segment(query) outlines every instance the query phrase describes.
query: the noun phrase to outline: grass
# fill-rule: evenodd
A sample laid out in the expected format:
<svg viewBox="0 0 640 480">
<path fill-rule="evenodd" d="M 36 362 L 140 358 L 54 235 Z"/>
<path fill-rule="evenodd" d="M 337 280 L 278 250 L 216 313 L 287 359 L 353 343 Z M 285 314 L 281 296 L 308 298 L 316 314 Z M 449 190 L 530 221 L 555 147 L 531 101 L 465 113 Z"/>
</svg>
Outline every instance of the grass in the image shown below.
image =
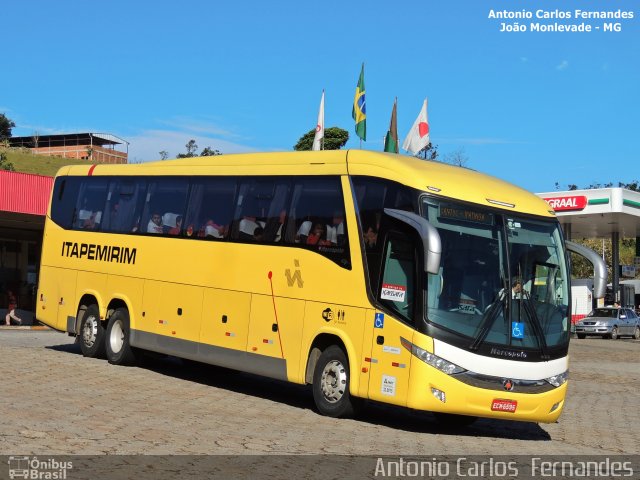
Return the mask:
<svg viewBox="0 0 640 480">
<path fill-rule="evenodd" d="M 12 163 L 16 172 L 35 174 L 54 177 L 59 168 L 68 165 L 72 165 L 87 164 L 92 163 L 85 160 L 81 160 L 68 158 L 53 157 L 40 155 L 35 155 L 31 153 L 26 149 L 18 148 L 8 148 L 0 147 L 0 153 L 6 154 L 6 163 Z"/>
</svg>

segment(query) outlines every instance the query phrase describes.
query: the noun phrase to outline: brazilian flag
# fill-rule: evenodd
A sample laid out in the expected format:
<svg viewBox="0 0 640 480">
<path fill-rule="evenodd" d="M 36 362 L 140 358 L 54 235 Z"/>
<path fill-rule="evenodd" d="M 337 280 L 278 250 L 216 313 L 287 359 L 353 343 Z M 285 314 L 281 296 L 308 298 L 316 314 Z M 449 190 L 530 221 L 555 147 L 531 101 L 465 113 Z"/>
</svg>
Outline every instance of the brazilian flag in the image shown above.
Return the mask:
<svg viewBox="0 0 640 480">
<path fill-rule="evenodd" d="M 356 133 L 361 139 L 366 141 L 366 109 L 365 96 L 364 73 L 364 63 L 363 63 L 356 90 L 352 112 L 352 116 L 356 123 L 355 128 Z"/>
</svg>

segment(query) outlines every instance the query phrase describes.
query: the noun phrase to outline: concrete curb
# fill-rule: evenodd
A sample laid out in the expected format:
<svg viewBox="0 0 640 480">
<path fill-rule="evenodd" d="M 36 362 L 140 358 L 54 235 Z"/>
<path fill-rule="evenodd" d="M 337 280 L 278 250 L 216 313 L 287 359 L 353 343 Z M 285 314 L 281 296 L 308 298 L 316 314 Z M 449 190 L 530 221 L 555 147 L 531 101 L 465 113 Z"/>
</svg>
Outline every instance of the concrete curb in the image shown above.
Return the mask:
<svg viewBox="0 0 640 480">
<path fill-rule="evenodd" d="M 0 330 L 51 330 L 51 328 L 47 326 L 33 325 L 12 325 L 10 326 L 2 324 L 4 325 L 0 325 Z"/>
</svg>

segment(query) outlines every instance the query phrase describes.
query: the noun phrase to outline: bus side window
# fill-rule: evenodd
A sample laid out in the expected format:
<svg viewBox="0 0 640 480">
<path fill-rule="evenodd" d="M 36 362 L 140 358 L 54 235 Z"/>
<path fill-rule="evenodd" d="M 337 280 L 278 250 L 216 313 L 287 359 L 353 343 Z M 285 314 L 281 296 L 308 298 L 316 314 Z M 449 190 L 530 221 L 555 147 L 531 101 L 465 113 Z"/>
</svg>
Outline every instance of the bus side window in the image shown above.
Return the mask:
<svg viewBox="0 0 640 480">
<path fill-rule="evenodd" d="M 77 229 L 94 230 L 99 230 L 105 205 L 107 195 L 108 179 L 103 177 L 88 177 L 82 179 L 75 209 L 74 227 Z"/>
<path fill-rule="evenodd" d="M 241 183 L 232 226 L 231 239 L 243 242 L 278 243 L 282 238 L 286 222 L 286 209 L 289 197 L 290 183 L 289 178 L 273 177 L 255 177 L 248 178 Z"/>
<path fill-rule="evenodd" d="M 64 177 L 57 177 L 54 184 L 53 201 L 51 207 L 51 216 L 53 221 L 62 228 L 69 229 L 73 227 L 74 218 L 77 218 L 77 212 L 75 212 L 80 186 L 81 177 L 74 177 L 66 176 Z"/>
<path fill-rule="evenodd" d="M 136 225 L 136 221 L 140 217 L 143 205 L 144 196 L 147 188 L 147 184 L 145 179 L 132 177 L 115 179 L 110 183 L 105 212 L 110 212 L 104 217 L 102 230 L 111 232 L 122 233 L 130 233 Z"/>
<path fill-rule="evenodd" d="M 178 216 L 184 216 L 189 188 L 189 181 L 187 177 L 160 177 L 155 180 L 150 182 L 146 193 L 145 202 L 138 230 L 142 233 L 149 233 L 168 234 L 169 230 L 175 227 L 175 218 Z"/>
<path fill-rule="evenodd" d="M 391 310 L 396 312 L 409 323 L 413 323 L 413 318 L 416 287 L 416 274 L 417 256 L 414 243 L 406 239 L 406 236 L 396 232 L 390 232 L 385 246 L 384 255 L 382 283 L 379 289 L 378 296 L 381 303 Z"/>
<path fill-rule="evenodd" d="M 195 179 L 192 183 L 186 218 L 183 222 L 183 228 L 182 235 L 194 238 L 201 238 L 211 240 L 222 240 L 226 238 L 233 216 L 234 200 L 237 188 L 237 179 L 233 177 L 207 177 Z"/>
<path fill-rule="evenodd" d="M 291 204 L 286 225 L 285 243 L 295 245 L 313 250 L 346 268 L 350 268 L 349 243 L 345 218 L 345 209 L 340 176 L 331 177 L 296 177 L 293 187 Z"/>
</svg>

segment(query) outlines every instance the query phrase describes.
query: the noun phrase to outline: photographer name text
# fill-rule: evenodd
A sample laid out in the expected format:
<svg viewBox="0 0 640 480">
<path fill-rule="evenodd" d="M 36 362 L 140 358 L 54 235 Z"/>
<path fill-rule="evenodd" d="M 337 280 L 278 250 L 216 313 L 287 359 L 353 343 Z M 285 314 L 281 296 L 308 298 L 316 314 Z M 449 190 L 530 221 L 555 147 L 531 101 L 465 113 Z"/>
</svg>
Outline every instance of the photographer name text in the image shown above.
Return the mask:
<svg viewBox="0 0 640 480">
<path fill-rule="evenodd" d="M 597 11 L 577 9 L 573 10 L 563 10 L 559 9 L 551 10 L 538 9 L 534 10 L 497 10 L 491 9 L 488 13 L 488 19 L 497 21 L 498 31 L 508 33 L 535 32 L 533 33 L 562 32 L 589 33 L 594 32 L 611 32 L 615 33 L 623 31 L 625 24 L 634 19 L 634 12 L 619 9 L 615 10 Z"/>
</svg>

